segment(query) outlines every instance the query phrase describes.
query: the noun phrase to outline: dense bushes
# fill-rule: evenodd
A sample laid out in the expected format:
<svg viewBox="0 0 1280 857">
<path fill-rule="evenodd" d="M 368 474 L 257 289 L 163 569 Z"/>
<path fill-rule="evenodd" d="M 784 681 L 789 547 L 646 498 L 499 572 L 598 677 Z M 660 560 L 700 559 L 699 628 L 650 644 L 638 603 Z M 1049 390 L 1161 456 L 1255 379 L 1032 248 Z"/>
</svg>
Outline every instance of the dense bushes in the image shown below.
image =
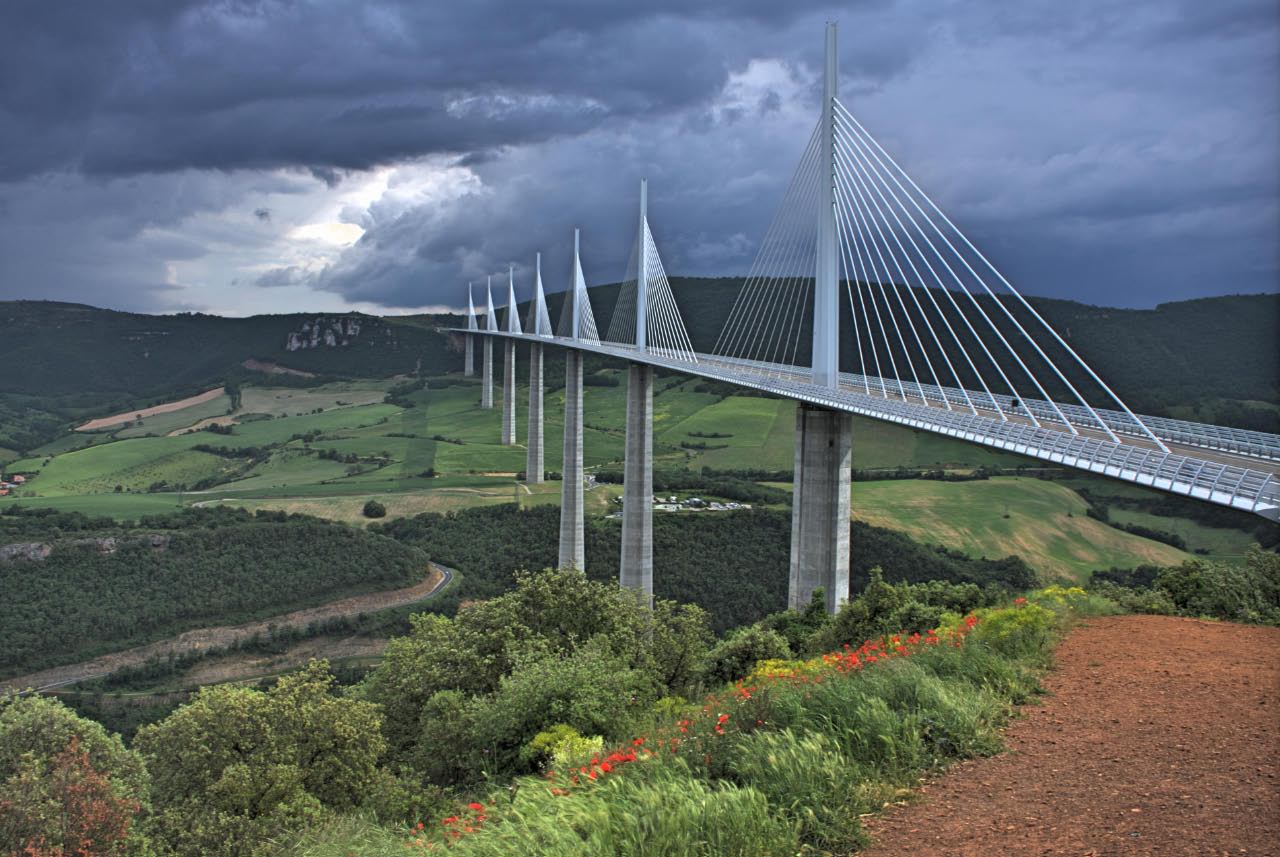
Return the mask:
<svg viewBox="0 0 1280 857">
<path fill-rule="evenodd" d="M 528 754 L 520 751 L 541 731 L 560 722 L 581 732 L 619 739 L 634 726 L 635 716 L 664 694 L 687 692 L 710 642 L 702 610 L 660 601 L 651 613 L 617 585 L 588 582 L 579 572 L 566 570 L 517 575 L 516 590 L 460 611 L 456 617 L 417 615 L 411 635 L 391 641 L 381 664 L 357 691 L 361 696 L 382 706 L 392 759 L 417 766 L 430 781 L 443 785 L 477 782 L 485 776 L 507 776 L 524 771 Z"/>
<path fill-rule="evenodd" d="M 1144 566 L 1129 570 L 1117 569 L 1094 572 L 1094 590 L 1133 612 L 1208 617 L 1240 622 L 1280 625 L 1280 556 L 1253 546 L 1240 565 L 1194 560 L 1172 568 Z"/>
<path fill-rule="evenodd" d="M 879 808 L 895 791 L 954 759 L 994 752 L 1000 747 L 998 728 L 1014 702 L 1025 699 L 1037 686 L 1031 666 L 1042 663 L 1065 616 L 1090 602 L 1062 589 L 1020 606 L 984 609 L 964 619 L 949 613 L 942 631 L 896 636 L 804 661 L 779 662 L 691 704 L 668 700 L 650 708 L 649 719 L 628 717 L 629 726 L 643 728 L 593 745 L 575 730 L 557 726 L 534 738 L 537 759 L 549 759 L 547 748 L 562 740 L 586 746 L 588 755 L 568 765 L 563 754 L 541 776 L 494 783 L 444 818 L 397 829 L 346 819 L 284 843 L 289 853 L 322 857 L 370 857 L 405 848 L 442 848 L 461 857 L 517 853 L 568 855 L 793 855 L 799 853 L 849 853 L 862 843 L 859 816 Z M 733 636 L 740 648 L 774 652 L 788 648 L 780 633 L 759 628 Z M 932 594 L 967 601 L 973 593 L 936 590 Z M 706 673 L 731 659 L 710 653 Z M 795 617 L 794 627 L 813 621 L 808 617 Z"/>
<path fill-rule="evenodd" d="M 248 854 L 277 832 L 320 821 L 331 811 L 352 809 L 362 804 L 378 780 L 377 762 L 385 746 L 376 705 L 334 696 L 326 663 L 314 662 L 302 671 L 285 677 L 269 693 L 230 685 L 207 688 L 164 720 L 139 731 L 136 744 L 153 779 L 154 812 L 147 827 L 166 852 L 177 855 Z"/>
</svg>

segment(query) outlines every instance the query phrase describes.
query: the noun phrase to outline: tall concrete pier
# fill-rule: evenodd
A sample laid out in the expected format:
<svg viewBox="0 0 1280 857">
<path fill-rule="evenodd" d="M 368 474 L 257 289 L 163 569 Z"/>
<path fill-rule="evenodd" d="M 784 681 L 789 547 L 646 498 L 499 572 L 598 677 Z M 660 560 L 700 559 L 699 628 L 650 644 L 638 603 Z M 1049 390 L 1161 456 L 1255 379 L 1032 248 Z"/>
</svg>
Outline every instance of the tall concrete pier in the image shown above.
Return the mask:
<svg viewBox="0 0 1280 857">
<path fill-rule="evenodd" d="M 502 422 L 501 445 L 514 445 L 516 441 L 516 432 L 515 353 L 516 343 L 508 338 L 504 343 L 504 364 L 503 387 Z"/>
<path fill-rule="evenodd" d="M 824 588 L 828 612 L 834 613 L 848 596 L 850 553 L 850 483 L 852 460 L 852 414 L 827 410 L 805 403 L 798 403 L 796 410 L 796 433 L 793 486 L 793 507 L 788 607 L 801 610 L 809 603 L 816 588 Z"/>
<path fill-rule="evenodd" d="M 490 410 L 493 406 L 493 338 L 486 336 L 483 340 L 482 352 L 481 397 L 481 407 Z"/>
<path fill-rule="evenodd" d="M 819 586 L 825 591 L 827 610 L 834 614 L 848 597 L 850 549 L 850 482 L 852 459 L 852 416 L 847 413 L 832 411 L 802 402 L 797 405 L 793 489 L 793 510 L 788 603 L 792 609 L 804 609 Z M 819 183 L 812 349 L 812 383 L 836 390 L 839 376 L 839 243 L 835 215 L 837 181 L 835 152 L 838 69 L 835 23 L 828 23 L 825 34 L 824 83 L 818 174 Z"/>
<path fill-rule="evenodd" d="M 585 570 L 583 463 L 583 352 L 570 349 L 565 351 L 566 361 L 565 411 L 561 510 L 558 565 L 563 568 L 572 567 Z"/>
<path fill-rule="evenodd" d="M 652 525 L 653 503 L 652 451 L 653 431 L 653 388 L 654 370 L 652 366 L 633 363 L 629 367 L 625 449 L 623 515 L 620 572 L 620 586 L 636 590 L 643 604 L 651 607 L 653 595 Z"/>
<path fill-rule="evenodd" d="M 653 366 L 633 363 L 629 367 L 624 470 L 623 522 L 621 539 L 620 586 L 635 589 L 643 605 L 652 606 L 653 593 L 652 526 L 653 502 L 652 452 L 653 428 Z M 641 179 L 637 261 L 635 342 L 637 350 L 644 352 L 647 347 L 648 296 L 650 277 L 648 253 L 647 182 Z"/>
<path fill-rule="evenodd" d="M 541 484 L 544 480 L 545 469 L 543 404 L 544 396 L 543 347 L 540 343 L 531 343 L 529 357 L 530 368 L 527 443 L 526 484 Z"/>
</svg>

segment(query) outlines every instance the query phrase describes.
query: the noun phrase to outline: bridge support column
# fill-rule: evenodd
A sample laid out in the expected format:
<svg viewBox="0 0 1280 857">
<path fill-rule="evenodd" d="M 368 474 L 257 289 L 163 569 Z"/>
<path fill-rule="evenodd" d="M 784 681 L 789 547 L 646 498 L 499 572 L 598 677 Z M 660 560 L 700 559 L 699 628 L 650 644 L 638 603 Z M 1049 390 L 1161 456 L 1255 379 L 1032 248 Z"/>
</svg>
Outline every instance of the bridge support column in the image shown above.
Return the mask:
<svg viewBox="0 0 1280 857">
<path fill-rule="evenodd" d="M 543 346 L 539 343 L 531 343 L 530 348 L 530 368 L 526 479 L 526 484 L 541 484 L 544 480 L 545 467 L 544 454 L 544 427 L 543 410 L 544 388 L 543 359 Z"/>
<path fill-rule="evenodd" d="M 629 368 L 625 449 L 623 515 L 621 542 L 620 582 L 622 587 L 634 589 L 644 605 L 652 606 L 653 595 L 652 528 L 653 500 L 652 452 L 653 430 L 653 390 L 654 370 L 651 366 L 632 363 Z"/>
<path fill-rule="evenodd" d="M 823 409 L 806 403 L 798 403 L 796 413 L 792 531 L 788 607 L 801 610 L 811 602 L 813 590 L 824 588 L 828 612 L 835 613 L 848 595 L 850 556 L 850 483 L 852 459 L 852 418 L 850 414 Z"/>
<path fill-rule="evenodd" d="M 491 337 L 487 336 L 483 338 L 481 388 L 481 408 L 490 410 L 493 406 L 493 341 Z"/>
<path fill-rule="evenodd" d="M 566 350 L 566 365 L 564 439 L 562 473 L 562 492 L 558 567 L 585 569 L 583 466 L 583 353 L 576 350 Z"/>
<path fill-rule="evenodd" d="M 501 445 L 514 445 L 516 441 L 515 363 L 515 342 L 507 338 L 504 342 L 504 368 L 503 391 L 502 426 Z"/>
<path fill-rule="evenodd" d="M 473 377 L 475 374 L 474 357 L 474 337 L 470 334 L 464 334 L 465 346 L 464 369 L 464 377 Z"/>
</svg>

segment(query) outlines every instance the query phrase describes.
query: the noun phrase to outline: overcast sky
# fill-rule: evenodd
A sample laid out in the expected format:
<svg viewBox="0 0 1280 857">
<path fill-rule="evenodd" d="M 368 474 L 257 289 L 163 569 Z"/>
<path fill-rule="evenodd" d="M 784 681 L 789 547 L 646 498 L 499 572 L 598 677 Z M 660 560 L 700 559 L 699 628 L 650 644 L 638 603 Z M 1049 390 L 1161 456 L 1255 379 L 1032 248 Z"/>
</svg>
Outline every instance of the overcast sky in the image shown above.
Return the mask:
<svg viewBox="0 0 1280 857">
<path fill-rule="evenodd" d="M 659 2 L 420 0 L 366 2 L 123 0 L 107 3 L 0 0 L 0 298 L 46 298 L 150 312 L 197 310 L 228 314 L 354 308 L 381 313 L 460 305 L 467 283 L 515 264 L 522 298 L 539 249 L 549 291 L 566 287 L 573 226 L 582 226 L 584 266 L 590 283 L 622 279 L 633 235 L 638 178 L 650 179 L 650 219 L 668 273 L 691 275 L 745 274 L 817 116 L 823 21 L 840 21 L 841 99 L 1024 292 L 1134 307 L 1197 296 L 1277 290 L 1280 14 L 1275 0 L 865 0 L 837 5 L 779 0 L 663 0 Z"/>
</svg>

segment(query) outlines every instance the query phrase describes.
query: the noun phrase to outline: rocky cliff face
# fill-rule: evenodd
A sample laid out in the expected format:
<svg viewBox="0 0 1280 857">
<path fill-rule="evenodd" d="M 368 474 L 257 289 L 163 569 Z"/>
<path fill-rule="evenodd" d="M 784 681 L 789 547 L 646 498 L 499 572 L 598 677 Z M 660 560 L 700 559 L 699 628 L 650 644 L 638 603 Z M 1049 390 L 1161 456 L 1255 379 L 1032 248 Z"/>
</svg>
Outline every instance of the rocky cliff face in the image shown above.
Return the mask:
<svg viewBox="0 0 1280 857">
<path fill-rule="evenodd" d="M 52 549 L 50 545 L 41 543 L 20 543 L 0 546 L 0 561 L 10 561 L 19 559 L 33 561 L 39 561 L 48 557 Z"/>
<path fill-rule="evenodd" d="M 0 561 L 24 560 L 29 561 L 42 561 L 50 555 L 55 546 L 60 545 L 82 547 L 86 546 L 94 548 L 102 555 L 114 554 L 121 545 L 139 543 L 149 546 L 154 550 L 165 550 L 169 547 L 171 536 L 162 534 L 150 534 L 144 536 L 124 538 L 106 537 L 71 539 L 52 544 L 48 543 L 18 543 L 0 546 Z"/>
<path fill-rule="evenodd" d="M 342 316 L 335 317 L 317 316 L 301 325 L 301 329 L 287 333 L 286 349 L 291 352 L 303 349 L 325 347 L 346 347 L 361 335 L 362 323 L 358 318 Z M 387 336 L 392 337 L 390 328 L 384 328 Z"/>
</svg>

